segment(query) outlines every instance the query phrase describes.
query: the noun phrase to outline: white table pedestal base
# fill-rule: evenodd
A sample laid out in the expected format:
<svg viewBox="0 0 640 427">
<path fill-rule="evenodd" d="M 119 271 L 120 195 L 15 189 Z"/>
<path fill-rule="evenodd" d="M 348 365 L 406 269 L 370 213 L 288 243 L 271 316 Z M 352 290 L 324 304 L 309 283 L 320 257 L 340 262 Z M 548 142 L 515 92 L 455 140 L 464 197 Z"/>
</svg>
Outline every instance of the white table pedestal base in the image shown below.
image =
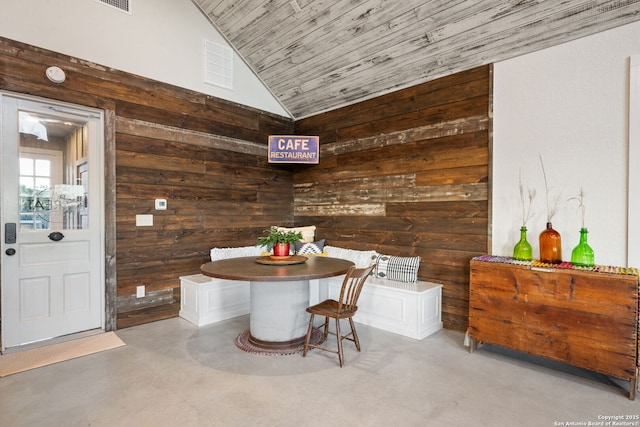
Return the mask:
<svg viewBox="0 0 640 427">
<path fill-rule="evenodd" d="M 255 345 L 271 348 L 278 347 L 287 347 L 297 345 L 304 341 L 308 326 L 309 316 L 305 309 L 309 306 L 309 280 L 299 281 L 269 282 L 250 282 L 250 341 Z"/>
</svg>

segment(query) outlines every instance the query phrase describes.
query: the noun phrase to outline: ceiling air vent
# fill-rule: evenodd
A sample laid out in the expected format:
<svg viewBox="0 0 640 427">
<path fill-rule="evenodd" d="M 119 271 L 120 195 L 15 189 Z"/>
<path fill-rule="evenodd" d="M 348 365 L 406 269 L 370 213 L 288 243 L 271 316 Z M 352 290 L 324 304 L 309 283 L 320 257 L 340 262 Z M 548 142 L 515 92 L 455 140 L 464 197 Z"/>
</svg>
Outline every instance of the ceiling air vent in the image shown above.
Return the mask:
<svg viewBox="0 0 640 427">
<path fill-rule="evenodd" d="M 98 2 L 112 7 L 125 12 L 131 14 L 130 5 L 130 0 L 95 0 L 98 1 Z"/>
<path fill-rule="evenodd" d="M 228 89 L 233 89 L 233 52 L 231 48 L 206 40 L 205 41 L 205 83 L 211 84 Z"/>
</svg>

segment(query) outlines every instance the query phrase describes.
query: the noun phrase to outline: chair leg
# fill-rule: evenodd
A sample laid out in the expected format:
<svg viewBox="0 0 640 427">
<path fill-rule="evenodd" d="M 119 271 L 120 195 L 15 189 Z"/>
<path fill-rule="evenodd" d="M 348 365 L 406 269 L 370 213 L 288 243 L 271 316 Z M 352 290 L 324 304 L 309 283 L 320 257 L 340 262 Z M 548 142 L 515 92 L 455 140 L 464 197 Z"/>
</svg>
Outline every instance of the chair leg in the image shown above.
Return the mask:
<svg viewBox="0 0 640 427">
<path fill-rule="evenodd" d="M 308 329 L 305 340 L 304 348 L 303 353 L 303 357 L 306 357 L 307 351 L 308 353 L 309 343 L 313 327 L 314 315 L 315 314 L 311 314 Z"/>
<path fill-rule="evenodd" d="M 323 344 L 325 342 L 326 342 L 327 339 L 329 334 L 329 317 L 325 317 L 324 328 Z"/>
<path fill-rule="evenodd" d="M 357 333 L 352 318 L 348 318 L 349 321 L 352 333 L 355 345 L 358 351 L 360 352 L 360 345 Z"/>
<path fill-rule="evenodd" d="M 338 354 L 340 367 L 343 367 L 343 357 L 342 338 L 340 328 L 339 318 L 338 320 L 336 317 L 336 332 L 337 338 Z"/>
</svg>

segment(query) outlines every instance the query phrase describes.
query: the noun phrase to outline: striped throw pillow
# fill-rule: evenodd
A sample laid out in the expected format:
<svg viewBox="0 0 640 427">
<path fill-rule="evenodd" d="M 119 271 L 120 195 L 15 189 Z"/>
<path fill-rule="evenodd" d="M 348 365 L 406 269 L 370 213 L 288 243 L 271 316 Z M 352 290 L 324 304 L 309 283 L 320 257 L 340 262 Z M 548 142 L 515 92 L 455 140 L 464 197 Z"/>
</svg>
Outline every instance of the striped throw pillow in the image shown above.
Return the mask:
<svg viewBox="0 0 640 427">
<path fill-rule="evenodd" d="M 378 263 L 373 271 L 374 277 L 404 282 L 415 283 L 417 280 L 417 275 L 421 259 L 419 256 L 413 257 L 402 257 L 380 254 L 372 260 Z"/>
</svg>

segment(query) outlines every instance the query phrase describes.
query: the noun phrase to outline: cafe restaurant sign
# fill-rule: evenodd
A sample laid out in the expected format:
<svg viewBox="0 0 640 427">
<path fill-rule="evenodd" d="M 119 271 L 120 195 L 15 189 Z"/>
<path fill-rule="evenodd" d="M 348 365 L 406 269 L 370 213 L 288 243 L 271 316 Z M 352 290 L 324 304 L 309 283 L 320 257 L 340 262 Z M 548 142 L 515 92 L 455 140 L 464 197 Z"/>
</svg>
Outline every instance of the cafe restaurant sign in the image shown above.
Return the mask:
<svg viewBox="0 0 640 427">
<path fill-rule="evenodd" d="M 268 163 L 292 163 L 315 164 L 319 164 L 319 136 L 295 136 L 269 135 L 268 154 Z"/>
</svg>

